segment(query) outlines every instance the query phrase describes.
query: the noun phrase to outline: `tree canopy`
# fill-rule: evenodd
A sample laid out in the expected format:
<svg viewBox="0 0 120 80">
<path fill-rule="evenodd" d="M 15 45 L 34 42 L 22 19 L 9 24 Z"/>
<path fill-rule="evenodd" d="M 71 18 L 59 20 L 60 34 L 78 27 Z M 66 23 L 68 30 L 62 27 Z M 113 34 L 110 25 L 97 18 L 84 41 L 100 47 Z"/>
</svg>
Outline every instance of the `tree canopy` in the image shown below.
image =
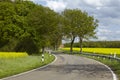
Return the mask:
<svg viewBox="0 0 120 80">
<path fill-rule="evenodd" d="M 79 37 L 81 51 L 79 52 L 82 52 L 82 43 L 83 39 L 89 38 L 90 37 L 94 37 L 95 33 L 95 29 L 97 28 L 98 24 L 97 25 L 98 21 L 96 20 L 95 20 L 93 16 L 89 16 L 87 12 L 84 12 L 78 9 L 72 9 L 74 10 L 70 9 L 67 9 L 62 13 L 64 17 L 64 21 L 65 21 L 64 23 L 66 27 L 64 28 L 66 28 L 65 31 L 66 36 L 67 36 L 71 39 L 71 43 L 70 50 L 72 53 L 72 49 L 74 41 L 76 37 Z"/>
<path fill-rule="evenodd" d="M 46 47 L 57 49 L 61 43 L 63 36 L 66 36 L 67 38 L 71 38 L 71 53 L 72 51 L 72 46 L 76 37 L 78 37 L 83 40 L 85 38 L 92 37 L 94 36 L 96 27 L 98 26 L 97 21 L 98 20 L 95 20 L 93 16 L 90 16 L 86 13 L 88 12 L 84 12 L 78 9 L 67 9 L 62 12 L 62 14 L 54 12 L 54 11 L 47 7 L 45 7 L 41 5 L 36 4 L 30 1 L 18 0 L 13 0 L 15 1 L 9 0 L 0 0 L 0 50 L 4 49 L 4 51 L 25 51 L 31 54 L 34 53 L 38 53 L 41 48 L 44 53 L 44 50 Z M 14 48 L 10 49 L 11 45 L 13 45 L 12 47 Z M 28 43 L 32 42 L 31 43 L 31 44 Z M 7 46 L 8 48 L 5 47 Z"/>
</svg>

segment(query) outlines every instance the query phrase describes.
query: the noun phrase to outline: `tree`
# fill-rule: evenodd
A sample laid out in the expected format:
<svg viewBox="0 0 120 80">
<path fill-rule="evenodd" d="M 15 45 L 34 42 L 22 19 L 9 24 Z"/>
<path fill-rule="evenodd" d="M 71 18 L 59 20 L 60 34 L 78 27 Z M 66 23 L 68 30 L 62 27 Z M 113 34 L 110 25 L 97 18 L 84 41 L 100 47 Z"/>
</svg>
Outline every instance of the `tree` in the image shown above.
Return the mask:
<svg viewBox="0 0 120 80">
<path fill-rule="evenodd" d="M 0 2 L 11 2 L 11 0 L 0 0 Z"/>
<path fill-rule="evenodd" d="M 49 41 L 50 37 L 50 36 L 53 32 L 54 31 L 57 24 L 56 19 L 57 19 L 56 16 L 57 15 L 54 11 L 49 9 L 49 8 L 41 6 L 42 5 L 37 5 L 30 13 L 27 17 L 28 23 L 29 23 L 29 27 L 30 27 L 33 33 L 35 41 L 36 41 L 38 45 L 42 48 L 42 52 L 44 52 L 44 48 L 49 45 L 50 45 L 50 39 Z"/>
<path fill-rule="evenodd" d="M 64 23 L 65 27 L 64 28 L 64 32 L 67 37 L 71 39 L 70 53 L 71 52 L 72 54 L 73 49 L 72 51 L 74 41 L 77 36 L 77 29 L 80 27 L 76 26 L 79 24 L 77 24 L 79 19 L 81 18 L 77 18 L 80 16 L 78 15 L 80 10 L 79 11 L 76 9 L 70 10 L 72 9 L 66 9 L 63 13 L 62 11 L 63 18 L 64 16 Z"/>
<path fill-rule="evenodd" d="M 17 20 L 21 18 L 16 14 L 15 9 L 13 4 L 8 2 L 0 2 L 0 35 L 1 39 L 10 40 L 12 37 L 17 38 L 22 34 L 23 34 L 23 30 L 21 29 L 17 23 L 19 21 Z"/>
<path fill-rule="evenodd" d="M 80 17 L 79 15 L 78 18 L 80 18 L 79 23 L 76 25 L 80 28 L 78 30 L 77 28 L 78 38 L 79 36 L 80 50 L 80 54 L 82 51 L 82 45 L 83 39 L 87 39 L 91 37 L 96 38 L 95 33 L 96 35 L 95 29 L 97 28 L 98 24 L 98 20 L 94 19 L 94 17 L 93 16 L 89 16 L 86 12 L 82 12 Z"/>
<path fill-rule="evenodd" d="M 63 25 L 64 27 L 63 22 L 63 17 L 59 14 L 57 14 L 56 17 L 56 19 L 55 19 L 57 23 L 54 30 L 51 35 L 50 38 L 51 42 L 50 40 L 51 44 L 52 47 L 53 45 L 54 50 L 57 50 L 59 46 L 62 42 L 60 41 L 62 41 L 63 31 Z"/>
<path fill-rule="evenodd" d="M 28 9 L 29 11 L 31 10 L 22 3 L 24 2 L 17 3 L 13 2 L 15 3 L 5 2 L 0 2 L 0 31 L 1 31 L 0 33 L 1 39 L 6 39 L 10 40 L 12 38 L 20 38 L 18 39 L 25 37 L 25 36 L 29 36 L 30 34 L 28 32 L 26 28 L 27 24 L 25 16 L 28 14 Z"/>
<path fill-rule="evenodd" d="M 9 42 L 12 43 L 16 42 L 18 40 L 19 42 L 19 40 L 24 38 L 26 37 L 30 37 L 31 35 L 29 32 L 29 30 L 27 26 L 26 15 L 27 17 L 27 15 L 30 11 L 30 10 L 34 4 L 34 3 L 28 1 L 18 0 L 19 1 L 15 0 L 14 2 L 9 2 L 12 0 L 8 0 L 4 1 L 1 1 L 0 4 L 0 40 L 3 41 L 4 41 L 4 40 Z M 16 41 L 13 41 L 14 40 Z"/>
<path fill-rule="evenodd" d="M 70 52 L 72 52 L 72 49 L 74 41 L 76 37 L 79 37 L 80 41 L 80 49 L 81 47 L 80 52 L 82 52 L 82 42 L 84 38 L 93 37 L 94 37 L 95 31 L 95 30 L 98 25 L 97 23 L 99 22 L 93 18 L 95 17 L 90 16 L 85 12 L 80 11 L 82 10 L 76 9 L 72 9 L 74 10 L 68 9 L 66 9 L 63 13 L 63 14 L 65 21 L 65 34 L 72 39 L 71 40 Z"/>
</svg>

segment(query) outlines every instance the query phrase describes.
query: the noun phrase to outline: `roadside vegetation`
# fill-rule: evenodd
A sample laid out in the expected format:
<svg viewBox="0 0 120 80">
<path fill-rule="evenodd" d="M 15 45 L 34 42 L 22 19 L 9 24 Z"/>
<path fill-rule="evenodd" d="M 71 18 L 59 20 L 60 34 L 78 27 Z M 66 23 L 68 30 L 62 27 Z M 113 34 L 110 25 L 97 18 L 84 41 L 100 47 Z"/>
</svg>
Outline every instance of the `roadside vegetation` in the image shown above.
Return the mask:
<svg viewBox="0 0 120 80">
<path fill-rule="evenodd" d="M 10 76 L 23 72 L 31 70 L 42 66 L 52 62 L 55 58 L 53 55 L 45 53 L 44 56 L 44 61 L 42 61 L 42 56 L 41 55 L 37 56 L 39 55 L 24 56 L 25 57 L 18 56 L 20 57 L 17 56 L 17 58 L 12 58 L 14 57 L 9 56 L 9 58 L 5 56 L 4 55 L 4 59 L 3 57 L 1 58 L 0 56 L 0 78 L 4 78 L 5 77 Z M 17 55 L 15 54 L 13 53 L 15 57 Z M 8 55 L 10 55 L 9 52 Z"/>
</svg>

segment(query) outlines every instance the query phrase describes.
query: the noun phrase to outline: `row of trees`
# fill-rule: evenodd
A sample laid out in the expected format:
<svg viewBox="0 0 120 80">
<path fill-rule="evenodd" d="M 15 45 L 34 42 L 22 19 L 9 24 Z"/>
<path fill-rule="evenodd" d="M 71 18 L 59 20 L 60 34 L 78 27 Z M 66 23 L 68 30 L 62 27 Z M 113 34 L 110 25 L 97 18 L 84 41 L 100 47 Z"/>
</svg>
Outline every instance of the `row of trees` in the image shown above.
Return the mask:
<svg viewBox="0 0 120 80">
<path fill-rule="evenodd" d="M 76 36 L 80 38 L 80 46 L 82 49 L 82 42 L 84 38 L 87 39 L 89 38 L 87 37 L 94 37 L 96 27 L 98 26 L 98 21 L 94 19 L 94 17 L 93 16 L 89 16 L 87 13 L 82 11 L 78 9 L 72 9 L 74 10 L 68 9 L 65 10 L 61 13 L 57 13 L 47 7 L 44 7 L 40 5 L 34 3 L 30 1 L 16 0 L 0 0 L 0 50 L 3 51 L 25 51 L 29 53 L 30 54 L 39 52 L 39 49 L 42 49 L 42 53 L 46 47 L 50 47 L 56 49 L 58 48 L 61 43 L 62 38 L 70 38 L 71 40 L 71 53 L 72 51 L 73 44 Z"/>
<path fill-rule="evenodd" d="M 120 41 L 83 41 L 83 47 L 86 48 L 120 48 Z M 79 48 L 80 47 L 79 43 L 74 43 L 73 47 L 75 47 Z M 70 47 L 70 43 L 67 43 L 63 45 L 66 47 Z"/>
<path fill-rule="evenodd" d="M 93 38 L 97 37 L 95 35 L 96 31 L 94 30 L 97 28 L 98 24 L 98 20 L 94 19 L 94 18 L 93 16 L 89 16 L 87 12 L 82 12 L 82 11 L 78 9 L 73 9 L 75 10 L 66 10 L 63 12 L 63 16 L 65 20 L 65 26 L 67 26 L 65 30 L 66 30 L 65 33 L 66 35 L 67 33 L 67 37 L 71 39 L 70 52 L 74 51 L 72 49 L 74 41 L 76 37 L 79 37 L 80 50 L 80 54 L 82 51 L 82 45 L 83 39 L 88 39 L 92 37 Z"/>
</svg>

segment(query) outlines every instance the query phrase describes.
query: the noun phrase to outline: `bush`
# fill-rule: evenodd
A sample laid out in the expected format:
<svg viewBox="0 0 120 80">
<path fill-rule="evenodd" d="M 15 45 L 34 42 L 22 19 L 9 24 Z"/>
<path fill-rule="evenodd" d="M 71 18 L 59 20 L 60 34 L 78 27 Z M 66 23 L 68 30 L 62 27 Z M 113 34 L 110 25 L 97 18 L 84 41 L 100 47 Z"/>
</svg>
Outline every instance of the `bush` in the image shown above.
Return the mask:
<svg viewBox="0 0 120 80">
<path fill-rule="evenodd" d="M 1 40 L 0 38 L 0 48 L 1 48 L 7 44 L 8 42 L 8 40 Z"/>
<path fill-rule="evenodd" d="M 16 45 L 18 42 L 16 39 L 12 39 L 10 40 L 0 40 L 0 51 L 3 52 L 14 52 L 14 49 Z"/>
<path fill-rule="evenodd" d="M 17 52 L 27 52 L 29 55 L 34 54 L 38 54 L 39 52 L 39 48 L 38 47 L 32 39 L 28 38 L 22 40 L 16 45 L 15 50 Z"/>
</svg>

